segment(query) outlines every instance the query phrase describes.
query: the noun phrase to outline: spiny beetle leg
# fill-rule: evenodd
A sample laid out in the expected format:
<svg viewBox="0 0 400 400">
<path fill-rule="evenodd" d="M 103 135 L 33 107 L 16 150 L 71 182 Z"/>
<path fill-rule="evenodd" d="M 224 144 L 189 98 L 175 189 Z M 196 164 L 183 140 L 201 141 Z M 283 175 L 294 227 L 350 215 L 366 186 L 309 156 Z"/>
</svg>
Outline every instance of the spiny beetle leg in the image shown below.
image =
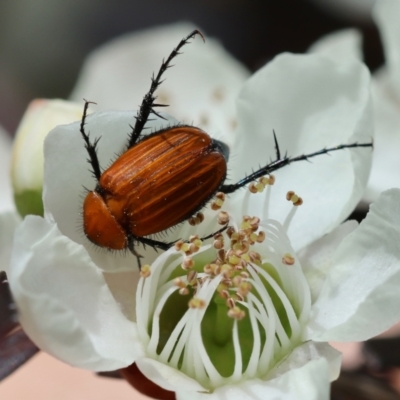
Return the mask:
<svg viewBox="0 0 400 400">
<path fill-rule="evenodd" d="M 151 247 L 157 251 L 158 248 L 165 251 L 171 248 L 178 240 L 171 242 L 164 242 L 155 240 L 150 238 L 130 236 L 128 240 L 128 247 L 131 252 L 137 259 L 139 269 L 141 269 L 141 263 L 140 258 L 144 257 L 137 253 L 134 247 L 134 241 L 141 243 L 145 246 L 147 245 Z M 218 230 L 206 236 L 200 238 L 201 241 L 207 240 L 224 231 L 228 228 L 228 223 Z M 186 241 L 187 243 L 190 241 Z"/>
<path fill-rule="evenodd" d="M 92 167 L 92 173 L 95 178 L 99 181 L 100 179 L 101 173 L 99 161 L 97 155 L 97 146 L 99 138 L 94 141 L 93 143 L 90 141 L 89 134 L 86 134 L 85 129 L 87 114 L 89 104 L 97 104 L 93 102 L 84 99 L 85 102 L 83 114 L 81 121 L 80 127 L 80 131 L 85 142 L 85 147 L 89 155 L 89 159 L 87 160 Z"/>
<path fill-rule="evenodd" d="M 136 144 L 147 121 L 150 114 L 150 112 L 162 118 L 158 113 L 154 111 L 154 107 L 168 106 L 154 103 L 157 97 L 153 95 L 155 91 L 162 82 L 161 78 L 163 74 L 170 66 L 170 62 L 178 55 L 181 48 L 189 42 L 189 40 L 198 35 L 202 36 L 203 41 L 205 40 L 203 34 L 198 30 L 194 30 L 185 38 L 181 40 L 177 47 L 173 49 L 166 61 L 163 61 L 156 77 L 153 75 L 149 92 L 143 97 L 142 103 L 135 118 L 136 120 L 134 128 L 130 134 L 127 148 L 129 149 Z"/>
<path fill-rule="evenodd" d="M 274 132 L 274 137 L 276 156 L 277 156 L 276 160 L 270 163 L 235 183 L 236 184 L 222 185 L 219 191 L 220 191 L 226 194 L 232 193 L 261 177 L 267 175 L 292 163 L 300 161 L 308 161 L 310 158 L 325 154 L 328 154 L 334 151 L 352 148 L 367 147 L 373 147 L 373 142 L 365 143 L 360 143 L 344 144 L 329 148 L 324 148 L 315 152 L 294 157 L 288 157 L 286 154 L 282 159 L 281 156 L 279 146 Z"/>
<path fill-rule="evenodd" d="M 133 237 L 129 237 L 128 240 L 128 248 L 132 254 L 136 257 L 139 270 L 141 270 L 142 265 L 141 264 L 141 258 L 143 258 L 143 256 L 138 253 L 135 249 L 134 243 L 134 239 Z"/>
</svg>

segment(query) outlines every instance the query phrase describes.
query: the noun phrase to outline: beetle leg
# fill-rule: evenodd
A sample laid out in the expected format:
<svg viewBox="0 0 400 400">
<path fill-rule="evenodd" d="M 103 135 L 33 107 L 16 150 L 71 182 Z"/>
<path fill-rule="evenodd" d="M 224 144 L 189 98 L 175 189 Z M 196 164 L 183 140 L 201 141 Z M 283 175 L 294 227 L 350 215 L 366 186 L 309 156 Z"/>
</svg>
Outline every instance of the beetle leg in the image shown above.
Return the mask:
<svg viewBox="0 0 400 400">
<path fill-rule="evenodd" d="M 135 250 L 134 241 L 136 238 L 129 236 L 128 239 L 128 248 L 132 254 L 136 257 L 139 269 L 140 271 L 142 266 L 141 263 L 141 258 L 143 258 L 143 256 L 141 255 Z"/>
<path fill-rule="evenodd" d="M 227 229 L 229 225 L 227 224 L 223 226 L 223 227 L 216 231 L 206 236 L 200 238 L 201 241 L 204 241 L 214 237 L 216 235 L 223 232 Z"/>
<path fill-rule="evenodd" d="M 94 139 L 96 140 L 92 143 L 90 140 L 89 134 L 86 134 L 84 127 L 86 123 L 87 113 L 88 108 L 90 104 L 96 104 L 96 103 L 84 100 L 85 102 L 83 114 L 80 126 L 80 131 L 85 142 L 85 147 L 89 155 L 89 159 L 87 160 L 92 167 L 92 173 L 95 178 L 99 181 L 100 179 L 101 173 L 99 161 L 97 155 L 97 145 L 100 138 Z"/>
<path fill-rule="evenodd" d="M 164 72 L 171 66 L 170 63 L 176 56 L 180 54 L 179 51 L 183 46 L 190 42 L 188 41 L 197 35 L 202 37 L 204 42 L 204 37 L 200 31 L 194 30 L 185 38 L 181 40 L 177 47 L 173 49 L 173 50 L 167 59 L 163 61 L 156 77 L 152 76 L 150 90 L 144 97 L 138 112 L 135 118 L 136 120 L 135 125 L 130 134 L 127 147 L 128 149 L 135 145 L 138 140 L 151 112 L 152 114 L 159 115 L 154 111 L 154 107 L 166 106 L 168 105 L 156 104 L 154 103 L 157 97 L 153 95 L 155 91 L 163 81 L 161 79 Z"/>
<path fill-rule="evenodd" d="M 168 250 L 171 246 L 175 244 L 175 240 L 174 242 L 166 242 L 155 240 L 150 238 L 142 237 L 133 237 L 134 239 L 135 240 L 143 244 L 143 245 L 147 245 L 155 249 L 155 250 L 159 249 L 164 250 Z"/>
<path fill-rule="evenodd" d="M 302 161 L 308 161 L 310 158 L 325 154 L 329 154 L 334 151 L 351 148 L 368 147 L 373 147 L 373 142 L 365 143 L 360 143 L 344 144 L 329 148 L 324 148 L 321 150 L 315 152 L 294 157 L 288 157 L 286 153 L 282 158 L 275 133 L 273 132 L 275 144 L 276 156 L 276 160 L 271 162 L 263 167 L 252 173 L 234 184 L 222 185 L 219 191 L 227 194 L 232 193 L 261 177 L 269 174 L 295 162 Z"/>
</svg>

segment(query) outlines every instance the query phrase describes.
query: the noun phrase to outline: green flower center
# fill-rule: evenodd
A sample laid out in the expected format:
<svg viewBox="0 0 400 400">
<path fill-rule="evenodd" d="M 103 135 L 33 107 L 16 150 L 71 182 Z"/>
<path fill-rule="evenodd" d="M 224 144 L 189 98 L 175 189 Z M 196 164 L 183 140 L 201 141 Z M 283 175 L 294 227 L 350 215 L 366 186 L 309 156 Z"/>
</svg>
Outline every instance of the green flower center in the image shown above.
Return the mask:
<svg viewBox="0 0 400 400">
<path fill-rule="evenodd" d="M 228 240 L 221 234 L 215 238 L 214 248 L 200 252 L 201 244 L 195 236 L 189 244 L 182 243 L 177 246 L 186 255 L 170 259 L 164 264 L 152 269 L 147 278 L 142 280 L 139 286 L 140 296 L 137 307 L 142 307 L 145 299 L 150 301 L 146 308 L 149 314 L 139 313 L 138 325 L 149 356 L 180 370 L 211 390 L 228 382 L 238 382 L 243 379 L 262 377 L 301 342 L 302 330 L 310 312 L 310 297 L 308 285 L 283 229 L 278 223 L 271 221 L 263 226 L 267 231 L 259 231 L 259 220 L 245 217 L 240 230 L 229 228 L 226 234 Z"/>
</svg>

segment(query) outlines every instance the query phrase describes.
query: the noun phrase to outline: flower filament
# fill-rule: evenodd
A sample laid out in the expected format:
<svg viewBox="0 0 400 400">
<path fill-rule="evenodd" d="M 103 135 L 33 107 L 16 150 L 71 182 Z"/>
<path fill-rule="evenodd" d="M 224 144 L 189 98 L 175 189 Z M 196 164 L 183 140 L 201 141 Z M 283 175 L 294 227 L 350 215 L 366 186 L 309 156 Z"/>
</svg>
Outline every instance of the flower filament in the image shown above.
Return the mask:
<svg viewBox="0 0 400 400">
<path fill-rule="evenodd" d="M 179 370 L 201 383 L 208 391 L 225 384 L 239 382 L 244 379 L 262 377 L 295 347 L 301 342 L 303 327 L 309 316 L 311 302 L 309 288 L 297 259 L 282 226 L 274 220 L 268 220 L 261 224 L 259 218 L 246 216 L 239 227 L 230 226 L 225 233 L 216 235 L 213 246 L 203 246 L 195 237 L 190 240 L 196 243 L 195 251 L 189 252 L 185 246 L 179 245 L 180 251 L 164 253 L 152 267 L 151 275 L 140 280 L 137 295 L 137 317 L 139 332 L 148 356 Z"/>
</svg>

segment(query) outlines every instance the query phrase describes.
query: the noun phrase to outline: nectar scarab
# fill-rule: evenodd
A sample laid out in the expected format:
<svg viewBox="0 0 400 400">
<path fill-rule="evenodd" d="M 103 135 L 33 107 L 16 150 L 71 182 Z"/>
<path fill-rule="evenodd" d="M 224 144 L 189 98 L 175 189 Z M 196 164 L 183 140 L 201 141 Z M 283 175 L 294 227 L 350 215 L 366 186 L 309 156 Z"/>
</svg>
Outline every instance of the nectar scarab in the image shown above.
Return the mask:
<svg viewBox="0 0 400 400">
<path fill-rule="evenodd" d="M 170 62 L 179 54 L 179 50 L 197 35 L 203 36 L 199 31 L 195 30 L 182 40 L 161 65 L 157 75 L 152 78 L 149 92 L 145 95 L 135 118 L 136 122 L 128 136 L 126 150 L 102 173 L 97 155 L 97 146 L 99 139 L 91 141 L 85 130 L 85 123 L 90 102 L 86 101 L 80 128 L 94 176 L 97 181 L 95 188 L 87 193 L 83 205 L 83 226 L 86 237 L 95 245 L 111 250 L 122 250 L 129 249 L 136 257 L 140 269 L 140 255 L 134 247 L 138 243 L 158 249 L 167 250 L 173 243 L 156 240 L 150 236 L 168 229 L 186 220 L 193 221 L 202 221 L 199 212 L 212 198 L 216 197 L 216 201 L 212 204 L 212 209 L 218 209 L 225 195 L 236 191 L 260 178 L 263 183 L 264 176 L 294 162 L 306 160 L 312 157 L 347 148 L 362 147 L 371 147 L 372 143 L 356 143 L 342 145 L 295 157 L 282 156 L 274 132 L 276 159 L 235 183 L 226 185 L 228 149 L 226 145 L 212 138 L 205 132 L 195 126 L 181 125 L 171 126 L 146 135 L 142 133 L 151 113 L 165 119 L 154 108 L 167 105 L 155 103 L 156 97 L 154 93 L 161 83 L 163 74 L 170 66 Z M 209 239 L 227 227 L 223 228 L 201 239 Z M 255 185 L 249 190 L 258 190 Z"/>
</svg>

